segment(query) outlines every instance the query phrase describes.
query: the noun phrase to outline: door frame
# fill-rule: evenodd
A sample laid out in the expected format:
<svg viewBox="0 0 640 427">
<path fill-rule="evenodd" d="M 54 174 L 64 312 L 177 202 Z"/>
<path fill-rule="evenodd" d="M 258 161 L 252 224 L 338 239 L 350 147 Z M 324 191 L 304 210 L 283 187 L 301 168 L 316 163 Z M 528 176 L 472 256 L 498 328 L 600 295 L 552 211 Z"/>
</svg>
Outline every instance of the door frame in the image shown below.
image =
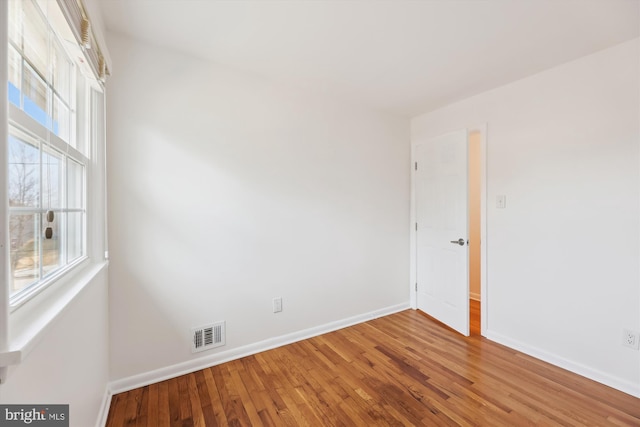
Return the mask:
<svg viewBox="0 0 640 427">
<path fill-rule="evenodd" d="M 481 242 L 480 246 L 481 256 L 480 264 L 481 268 L 481 335 L 485 336 L 488 326 L 488 313 L 489 301 L 487 263 L 487 154 L 488 128 L 487 123 L 477 124 L 464 127 L 468 136 L 470 132 L 479 131 L 481 136 L 480 141 L 481 182 L 480 189 L 480 223 Z M 415 159 L 416 146 L 432 139 L 460 129 L 452 129 L 411 141 L 411 187 L 410 210 L 410 279 L 409 284 L 411 309 L 417 310 L 417 261 L 416 257 L 417 251 L 417 233 L 415 228 L 416 220 L 415 166 L 416 158 Z"/>
</svg>

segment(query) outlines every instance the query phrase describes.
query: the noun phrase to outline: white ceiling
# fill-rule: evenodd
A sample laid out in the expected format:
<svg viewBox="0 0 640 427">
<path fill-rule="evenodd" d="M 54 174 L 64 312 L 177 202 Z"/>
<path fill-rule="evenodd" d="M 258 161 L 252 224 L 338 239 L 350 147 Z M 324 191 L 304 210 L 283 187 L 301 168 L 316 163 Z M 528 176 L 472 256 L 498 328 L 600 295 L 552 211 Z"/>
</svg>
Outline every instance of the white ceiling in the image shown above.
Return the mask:
<svg viewBox="0 0 640 427">
<path fill-rule="evenodd" d="M 403 115 L 416 115 L 636 37 L 640 27 L 640 0 L 315 0 L 262 1 L 168 0 L 101 0 L 100 4 L 107 29 L 195 55 L 235 69 L 259 74 L 292 84 L 347 97 L 375 108 Z"/>
</svg>

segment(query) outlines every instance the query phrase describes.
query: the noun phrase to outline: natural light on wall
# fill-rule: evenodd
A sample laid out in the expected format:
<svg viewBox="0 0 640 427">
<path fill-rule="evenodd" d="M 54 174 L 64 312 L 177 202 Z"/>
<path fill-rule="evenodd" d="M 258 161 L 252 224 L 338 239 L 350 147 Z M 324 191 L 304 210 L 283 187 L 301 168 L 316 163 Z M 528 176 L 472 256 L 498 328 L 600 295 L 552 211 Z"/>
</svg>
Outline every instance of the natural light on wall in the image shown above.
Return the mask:
<svg viewBox="0 0 640 427">
<path fill-rule="evenodd" d="M 9 232 L 9 289 L 11 305 L 20 304 L 87 257 L 87 192 L 91 190 L 87 183 L 87 173 L 92 155 L 91 145 L 92 132 L 96 126 L 93 101 L 96 93 L 102 93 L 101 80 L 104 76 L 104 63 L 99 52 L 91 52 L 99 61 L 91 61 L 90 46 L 82 42 L 87 35 L 77 36 L 78 31 L 70 27 L 58 2 L 49 0 L 8 0 L 8 79 L 7 94 L 9 106 L 8 164 Z M 69 2 L 74 10 L 82 10 L 74 0 Z M 82 33 L 87 30 L 83 24 Z"/>
</svg>

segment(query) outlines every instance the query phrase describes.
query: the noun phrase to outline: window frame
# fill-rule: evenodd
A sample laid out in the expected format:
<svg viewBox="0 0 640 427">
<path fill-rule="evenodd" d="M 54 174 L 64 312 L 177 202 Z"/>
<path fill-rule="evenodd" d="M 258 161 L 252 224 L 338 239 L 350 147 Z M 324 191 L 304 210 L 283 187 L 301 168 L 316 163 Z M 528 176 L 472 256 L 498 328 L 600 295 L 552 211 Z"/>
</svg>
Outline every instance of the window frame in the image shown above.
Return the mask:
<svg viewBox="0 0 640 427">
<path fill-rule="evenodd" d="M 43 215 L 51 209 L 56 214 L 82 213 L 82 223 L 80 231 L 82 234 L 81 255 L 71 260 L 67 260 L 59 266 L 54 268 L 52 272 L 46 273 L 44 262 L 39 262 L 37 279 L 14 293 L 10 292 L 10 305 L 12 310 L 22 305 L 89 258 L 87 251 L 88 244 L 87 233 L 87 198 L 90 191 L 87 184 L 87 176 L 90 166 L 90 159 L 38 123 L 26 113 L 14 105 L 10 105 L 8 126 L 10 135 L 12 128 L 25 135 L 30 139 L 37 142 L 40 159 L 40 175 L 38 181 L 40 189 L 38 206 L 30 207 L 7 207 L 9 222 L 12 215 L 23 214 Z M 65 206 L 53 208 L 44 206 L 43 199 L 43 181 L 42 174 L 43 170 L 42 155 L 47 151 L 55 151 L 63 161 L 62 184 L 61 198 L 66 202 L 68 191 L 68 162 L 73 161 L 83 167 L 82 180 L 82 208 L 72 208 Z M 43 260 L 42 236 L 39 236 L 38 253 L 39 259 Z M 58 249 L 66 252 L 68 248 L 68 241 Z M 40 230 L 45 226 L 40 222 Z M 9 274 L 13 273 L 10 268 Z"/>
<path fill-rule="evenodd" d="M 68 224 L 68 214 L 81 213 L 81 224 L 78 230 L 81 234 L 80 255 L 68 261 L 69 244 L 61 241 L 58 250 L 61 264 L 49 272 L 45 272 L 42 244 L 45 240 L 42 234 L 37 236 L 38 243 L 38 272 L 34 281 L 14 292 L 8 287 L 10 312 L 16 310 L 54 284 L 87 265 L 91 261 L 104 261 L 96 250 L 92 229 L 105 227 L 104 223 L 96 226 L 97 218 L 105 218 L 104 213 L 92 212 L 93 193 L 102 194 L 106 190 L 93 184 L 96 162 L 103 159 L 105 152 L 98 152 L 100 146 L 104 147 L 104 136 L 98 133 L 104 129 L 104 117 L 98 117 L 95 113 L 104 111 L 104 105 L 95 106 L 93 92 L 99 92 L 104 103 L 104 84 L 85 63 L 84 67 L 72 58 L 87 57 L 81 46 L 74 46 L 72 52 L 64 48 L 65 42 L 55 31 L 35 0 L 25 0 L 33 3 L 46 23 L 48 34 L 47 77 L 43 76 L 27 57 L 23 49 L 7 37 L 6 50 L 7 62 L 12 48 L 20 62 L 20 107 L 8 101 L 10 95 L 6 94 L 8 108 L 6 127 L 8 136 L 15 129 L 38 142 L 40 175 L 38 179 L 39 191 L 39 202 L 37 207 L 6 207 L 6 230 L 9 237 L 8 225 L 13 214 L 25 212 L 43 217 L 49 209 L 62 214 Z M 61 181 L 60 196 L 64 201 L 60 208 L 44 207 L 43 198 L 42 157 L 47 150 L 53 150 L 64 162 Z M 25 73 L 28 66 L 44 83 L 47 93 L 47 122 L 43 124 L 24 110 L 24 98 L 29 95 L 24 92 Z M 68 162 L 74 162 L 82 167 L 81 207 L 70 208 L 66 203 L 68 188 Z M 52 64 L 61 51 L 70 64 L 68 80 L 69 94 L 66 100 L 56 89 L 56 72 Z M 55 103 L 57 99 L 68 109 L 68 128 L 67 141 L 56 134 L 54 129 Z M 11 264 L 6 266 L 7 286 L 13 283 Z M 44 230 L 44 222 L 35 220 L 40 229 Z M 24 28 L 20 28 L 19 33 L 23 36 Z M 12 250 L 9 245 L 7 259 Z M 10 81 L 7 74 L 7 89 Z M 5 166 L 11 161 L 7 157 Z"/>
</svg>

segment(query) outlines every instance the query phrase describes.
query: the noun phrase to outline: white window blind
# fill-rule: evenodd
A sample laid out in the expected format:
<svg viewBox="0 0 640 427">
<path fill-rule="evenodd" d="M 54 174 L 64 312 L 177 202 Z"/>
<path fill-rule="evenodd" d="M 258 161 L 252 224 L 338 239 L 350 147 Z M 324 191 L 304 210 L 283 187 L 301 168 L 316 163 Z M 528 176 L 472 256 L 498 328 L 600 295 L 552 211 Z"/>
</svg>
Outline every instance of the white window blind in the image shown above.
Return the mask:
<svg viewBox="0 0 640 427">
<path fill-rule="evenodd" d="M 103 81 L 109 73 L 103 53 L 103 51 L 98 43 L 85 7 L 82 0 L 57 0 L 60 7 L 75 36 L 78 43 L 82 48 L 96 77 Z"/>
</svg>

